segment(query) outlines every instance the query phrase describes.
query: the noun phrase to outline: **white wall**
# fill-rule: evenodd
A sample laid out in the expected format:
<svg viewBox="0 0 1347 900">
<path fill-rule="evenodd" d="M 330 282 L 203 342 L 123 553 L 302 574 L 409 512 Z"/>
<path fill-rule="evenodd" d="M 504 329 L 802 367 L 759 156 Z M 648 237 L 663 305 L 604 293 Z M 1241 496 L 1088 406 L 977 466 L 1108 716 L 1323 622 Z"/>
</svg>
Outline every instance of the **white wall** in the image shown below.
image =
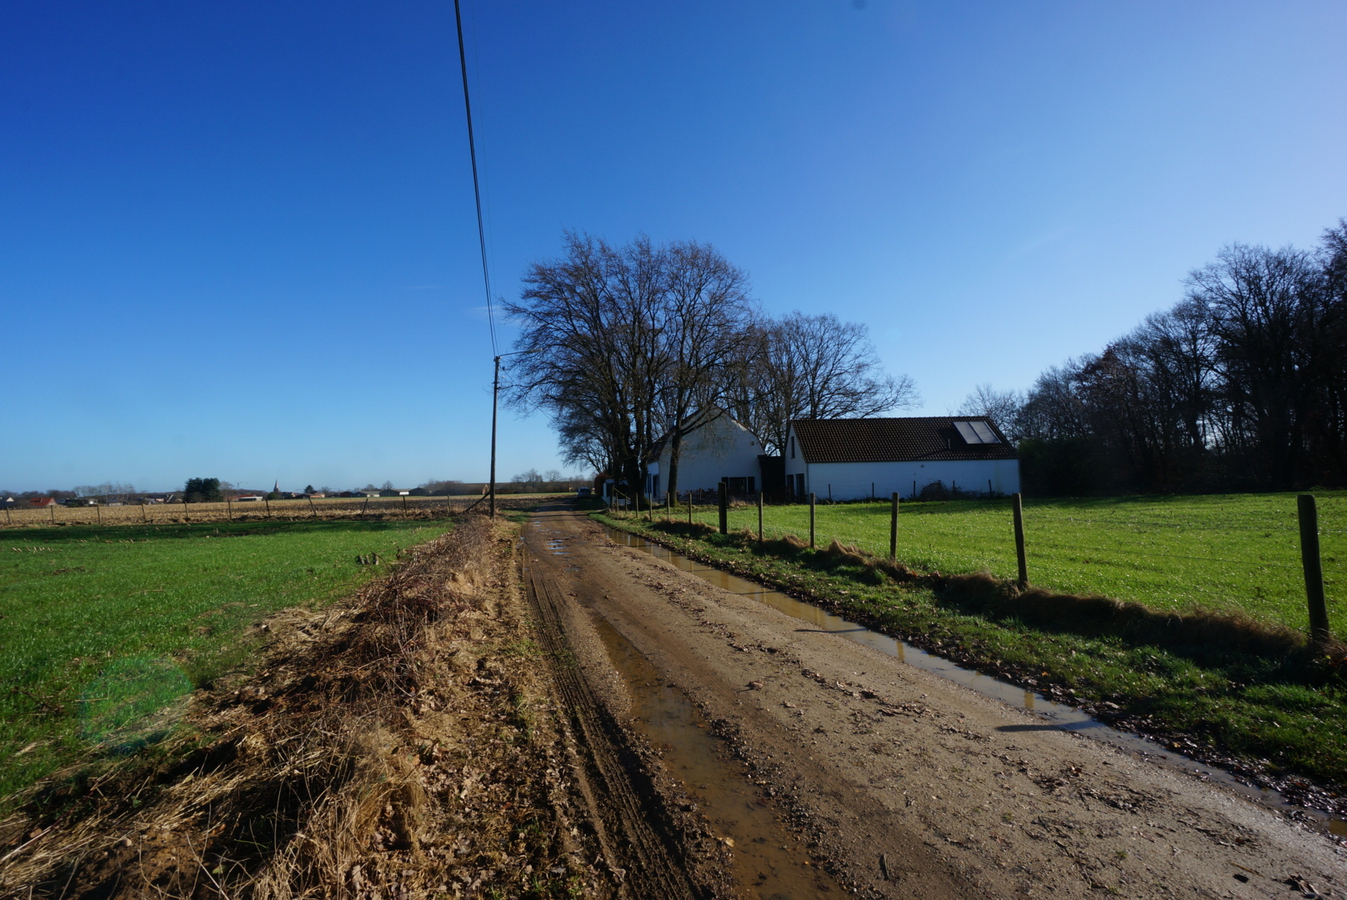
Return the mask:
<svg viewBox="0 0 1347 900">
<path fill-rule="evenodd" d="M 762 489 L 758 455 L 763 452 L 759 443 L 751 433 L 727 416 L 722 416 L 682 438 L 676 489 L 680 492 L 691 490 L 705 490 L 714 491 L 722 478 L 752 478 L 754 491 Z M 658 491 L 647 490 L 658 500 L 662 500 L 667 490 L 671 452 L 666 446 L 657 463 L 652 463 L 648 468 L 652 478 L 658 474 Z"/>
<path fill-rule="evenodd" d="M 940 480 L 947 488 L 955 487 L 971 493 L 987 493 L 989 489 L 994 493 L 1009 495 L 1020 491 L 1019 460 L 894 462 L 880 463 L 819 463 L 806 465 L 801 457 L 791 460 L 787 451 L 786 470 L 788 479 L 800 471 L 805 474 L 805 493 L 814 492 L 819 499 L 828 499 L 830 488 L 832 500 L 869 499 L 873 495 L 878 498 L 888 498 L 895 490 L 904 498 L 910 498 L 919 493 L 927 485 Z"/>
</svg>

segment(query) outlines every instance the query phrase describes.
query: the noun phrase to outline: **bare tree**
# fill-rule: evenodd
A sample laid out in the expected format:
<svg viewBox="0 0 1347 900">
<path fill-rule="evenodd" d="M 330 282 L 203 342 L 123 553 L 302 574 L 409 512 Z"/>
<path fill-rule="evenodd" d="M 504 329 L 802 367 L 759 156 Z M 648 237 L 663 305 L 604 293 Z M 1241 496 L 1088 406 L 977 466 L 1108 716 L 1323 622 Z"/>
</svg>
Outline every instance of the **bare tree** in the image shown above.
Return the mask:
<svg viewBox="0 0 1347 900">
<path fill-rule="evenodd" d="M 1216 262 L 1189 274 L 1190 298 L 1208 309 L 1216 345 L 1216 367 L 1233 450 L 1246 457 L 1259 482 L 1268 487 L 1291 487 L 1298 478 L 1313 399 L 1315 373 L 1325 365 L 1341 365 L 1340 355 L 1334 364 L 1322 358 L 1325 349 L 1319 332 L 1324 312 L 1321 271 L 1308 253 L 1288 248 L 1278 251 L 1236 244 L 1222 250 Z"/>
<path fill-rule="evenodd" d="M 1347 334 L 1347 222 L 1327 231 L 1316 253 L 1231 244 L 1213 262 L 1189 274 L 1187 297 L 1170 311 L 1149 316 L 1141 326 L 1104 349 L 1045 371 L 1026 395 L 1015 424 L 1027 470 L 1035 468 L 1034 455 L 1067 476 L 1056 483 L 1079 485 L 1079 461 L 1087 458 L 1094 472 L 1088 484 L 1131 489 L 1294 488 L 1314 483 L 1337 484 L 1347 480 Z"/>
<path fill-rule="evenodd" d="M 780 320 L 759 322 L 744 344 L 750 354 L 740 362 L 733 409 L 740 421 L 750 427 L 767 448 L 779 454 L 784 448 L 789 422 L 795 419 L 861 418 L 911 406 L 918 401 L 918 393 L 908 376 L 891 377 L 883 372 L 865 325 L 842 322 L 833 314 L 807 315 L 797 311 Z"/>
<path fill-rule="evenodd" d="M 585 462 L 625 480 L 637 491 L 645 480 L 647 455 L 660 432 L 672 429 L 676 438 L 691 412 L 715 399 L 718 369 L 724 365 L 727 343 L 740 328 L 747 309 L 746 278 L 708 246 L 684 242 L 656 248 L 644 235 L 618 249 L 592 236 L 566 232 L 563 257 L 531 266 L 520 301 L 506 304 L 507 313 L 523 327 L 510 368 L 518 380 L 509 397 L 518 405 L 548 409 L 559 432 L 568 462 Z"/>
<path fill-rule="evenodd" d="M 745 326 L 750 314 L 746 276 L 709 246 L 691 242 L 672 245 L 665 254 L 665 336 L 660 345 L 665 356 L 665 373 L 655 395 L 657 412 L 664 424 L 663 434 L 670 450 L 669 472 L 665 473 L 665 490 L 676 493 L 683 438 L 702 425 L 705 416 L 725 402 L 729 380 L 726 373 L 746 339 Z"/>
</svg>

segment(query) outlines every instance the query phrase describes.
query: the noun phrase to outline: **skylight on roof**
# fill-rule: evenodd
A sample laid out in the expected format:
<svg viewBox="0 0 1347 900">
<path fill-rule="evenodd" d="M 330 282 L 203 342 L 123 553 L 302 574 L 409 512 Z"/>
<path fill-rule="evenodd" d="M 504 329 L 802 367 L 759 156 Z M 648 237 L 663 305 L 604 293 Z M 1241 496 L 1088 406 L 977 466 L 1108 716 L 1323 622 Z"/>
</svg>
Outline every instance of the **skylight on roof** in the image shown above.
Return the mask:
<svg viewBox="0 0 1347 900">
<path fill-rule="evenodd" d="M 1001 442 L 989 425 L 985 421 L 963 420 L 955 420 L 953 424 L 966 444 L 973 445 L 996 444 Z"/>
</svg>

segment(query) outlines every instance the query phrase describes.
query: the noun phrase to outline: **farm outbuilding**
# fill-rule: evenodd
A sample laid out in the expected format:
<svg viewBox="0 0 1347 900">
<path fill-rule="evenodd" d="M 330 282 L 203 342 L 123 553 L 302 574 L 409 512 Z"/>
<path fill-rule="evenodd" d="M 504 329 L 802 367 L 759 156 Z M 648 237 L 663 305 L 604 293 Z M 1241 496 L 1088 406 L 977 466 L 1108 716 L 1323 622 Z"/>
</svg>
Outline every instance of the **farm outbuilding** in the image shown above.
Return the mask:
<svg viewBox="0 0 1347 900">
<path fill-rule="evenodd" d="M 763 452 L 761 444 L 755 436 L 726 412 L 715 409 L 699 415 L 702 422 L 680 440 L 676 491 L 684 496 L 688 491 L 715 492 L 720 481 L 727 480 L 731 494 L 754 495 L 762 486 L 760 456 Z M 661 503 L 667 494 L 672 462 L 671 442 L 667 436 L 658 441 L 647 458 L 646 495 Z"/>
<path fill-rule="evenodd" d="M 787 488 L 798 498 L 813 492 L 819 499 L 850 500 L 887 497 L 896 491 L 903 499 L 921 496 L 923 490 L 938 483 L 947 491 L 986 495 L 1012 494 L 1020 490 L 1018 453 L 988 416 L 965 416 L 961 417 L 912 417 L 816 420 L 797 420 L 790 423 L 784 457 Z"/>
</svg>

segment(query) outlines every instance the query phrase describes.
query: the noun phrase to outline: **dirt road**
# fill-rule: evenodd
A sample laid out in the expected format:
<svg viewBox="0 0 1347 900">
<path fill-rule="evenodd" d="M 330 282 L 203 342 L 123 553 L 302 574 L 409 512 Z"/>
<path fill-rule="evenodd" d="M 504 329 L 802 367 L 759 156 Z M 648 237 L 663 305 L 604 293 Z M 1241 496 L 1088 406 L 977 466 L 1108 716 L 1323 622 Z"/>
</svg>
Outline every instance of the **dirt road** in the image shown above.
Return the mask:
<svg viewBox="0 0 1347 900">
<path fill-rule="evenodd" d="M 586 744 L 586 729 L 624 728 L 649 737 L 649 687 L 687 698 L 699 722 L 717 734 L 716 751 L 753 800 L 791 836 L 719 834 L 727 800 L 710 775 L 680 784 L 677 741 L 646 754 L 641 766 L 602 752 L 573 764 L 605 823 L 597 827 L 616 864 L 629 860 L 633 896 L 693 896 L 699 888 L 682 873 L 711 867 L 705 836 L 678 815 L 705 816 L 718 848 L 734 847 L 736 890 L 750 896 L 811 895 L 842 889 L 873 897 L 1085 897 L 1093 892 L 1126 897 L 1347 897 L 1347 853 L 1339 843 L 1197 779 L 1133 757 L 1015 710 L 706 582 L 645 554 L 610 543 L 600 526 L 568 508 L 538 512 L 525 528 L 526 585 L 553 657 L 572 661 L 554 667 L 576 747 Z M 777 864 L 746 858 L 744 840 L 781 846 L 781 859 L 798 860 L 803 873 L 761 871 Z M 649 784 L 632 788 L 623 773 L 637 768 Z"/>
</svg>

